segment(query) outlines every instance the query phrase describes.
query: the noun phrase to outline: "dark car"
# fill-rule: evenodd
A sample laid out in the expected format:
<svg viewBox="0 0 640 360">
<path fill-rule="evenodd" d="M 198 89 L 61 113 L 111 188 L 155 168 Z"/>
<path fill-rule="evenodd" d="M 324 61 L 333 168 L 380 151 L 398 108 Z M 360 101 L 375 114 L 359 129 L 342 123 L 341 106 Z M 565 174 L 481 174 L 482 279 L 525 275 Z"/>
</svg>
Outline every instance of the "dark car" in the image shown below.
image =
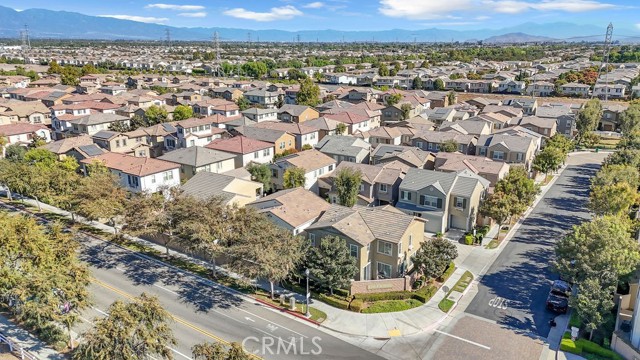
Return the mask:
<svg viewBox="0 0 640 360">
<path fill-rule="evenodd" d="M 568 310 L 568 305 L 569 297 L 572 291 L 571 286 L 566 282 L 561 280 L 557 280 L 553 282 L 550 291 L 546 301 L 546 306 L 549 310 L 560 313 L 566 313 Z"/>
</svg>

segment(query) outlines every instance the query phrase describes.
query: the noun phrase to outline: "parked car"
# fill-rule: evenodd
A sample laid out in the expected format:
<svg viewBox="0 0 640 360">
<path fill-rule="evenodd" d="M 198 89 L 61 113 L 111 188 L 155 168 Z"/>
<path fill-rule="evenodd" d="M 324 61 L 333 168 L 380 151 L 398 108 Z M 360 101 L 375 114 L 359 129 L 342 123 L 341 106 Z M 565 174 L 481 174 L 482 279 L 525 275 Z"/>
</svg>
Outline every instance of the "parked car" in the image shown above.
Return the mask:
<svg viewBox="0 0 640 360">
<path fill-rule="evenodd" d="M 568 311 L 568 307 L 569 297 L 572 293 L 572 289 L 570 285 L 566 282 L 561 280 L 555 280 L 552 284 L 551 289 L 547 298 L 546 302 L 546 306 L 549 310 L 560 313 L 565 313 Z"/>
</svg>

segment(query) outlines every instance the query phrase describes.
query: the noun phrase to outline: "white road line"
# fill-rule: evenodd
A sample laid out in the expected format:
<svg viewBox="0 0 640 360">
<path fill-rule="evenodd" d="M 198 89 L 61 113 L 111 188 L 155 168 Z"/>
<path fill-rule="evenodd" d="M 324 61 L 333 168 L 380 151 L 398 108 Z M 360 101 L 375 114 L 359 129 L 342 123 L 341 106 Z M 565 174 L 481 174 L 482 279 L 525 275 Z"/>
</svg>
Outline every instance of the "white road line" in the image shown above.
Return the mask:
<svg viewBox="0 0 640 360">
<path fill-rule="evenodd" d="M 193 360 L 192 358 L 180 352 L 175 349 L 172 348 L 168 346 L 166 347 L 175 353 L 189 360 Z"/>
<path fill-rule="evenodd" d="M 309 338 L 307 336 L 290 329 L 279 324 L 259 316 L 255 314 L 241 308 L 237 306 L 233 306 L 237 309 L 251 315 L 263 320 L 274 325 L 276 325 L 286 330 L 296 334 L 302 337 L 307 338 Z"/>
<path fill-rule="evenodd" d="M 177 296 L 181 296 L 176 292 L 162 286 L 155 284 L 152 285 L 168 292 Z"/>
<path fill-rule="evenodd" d="M 93 322 L 81 316 L 79 316 L 80 320 L 82 320 L 82 321 L 87 323 L 93 325 Z"/>
<path fill-rule="evenodd" d="M 435 332 L 463 341 L 482 348 L 488 350 L 492 349 L 489 347 L 470 340 L 447 333 L 443 332 L 439 330 L 435 330 Z"/>
<path fill-rule="evenodd" d="M 105 316 L 107 316 L 109 315 L 105 312 L 97 308 L 92 306 L 91 308 L 96 311 Z"/>
</svg>

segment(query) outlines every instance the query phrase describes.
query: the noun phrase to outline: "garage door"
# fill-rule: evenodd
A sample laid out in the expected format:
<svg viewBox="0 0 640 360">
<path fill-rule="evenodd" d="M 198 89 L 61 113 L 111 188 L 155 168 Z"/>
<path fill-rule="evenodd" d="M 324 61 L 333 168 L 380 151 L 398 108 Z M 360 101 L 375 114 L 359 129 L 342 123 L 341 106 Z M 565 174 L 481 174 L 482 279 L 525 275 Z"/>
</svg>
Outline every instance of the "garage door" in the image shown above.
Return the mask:
<svg viewBox="0 0 640 360">
<path fill-rule="evenodd" d="M 467 230 L 467 218 L 465 217 L 455 216 L 451 216 L 451 219 L 450 228 L 458 229 Z"/>
</svg>

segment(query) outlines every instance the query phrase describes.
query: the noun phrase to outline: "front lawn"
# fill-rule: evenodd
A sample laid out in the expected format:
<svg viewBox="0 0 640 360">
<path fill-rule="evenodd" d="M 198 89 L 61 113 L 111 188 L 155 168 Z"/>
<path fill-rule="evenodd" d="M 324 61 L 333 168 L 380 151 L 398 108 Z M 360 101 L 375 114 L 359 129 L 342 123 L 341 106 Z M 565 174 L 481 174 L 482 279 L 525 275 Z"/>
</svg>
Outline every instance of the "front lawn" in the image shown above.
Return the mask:
<svg viewBox="0 0 640 360">
<path fill-rule="evenodd" d="M 368 307 L 361 310 L 362 313 L 384 313 L 402 311 L 417 307 L 423 305 L 423 303 L 417 300 L 413 299 L 409 299 L 405 300 L 392 300 L 380 301 L 372 303 Z"/>
</svg>

